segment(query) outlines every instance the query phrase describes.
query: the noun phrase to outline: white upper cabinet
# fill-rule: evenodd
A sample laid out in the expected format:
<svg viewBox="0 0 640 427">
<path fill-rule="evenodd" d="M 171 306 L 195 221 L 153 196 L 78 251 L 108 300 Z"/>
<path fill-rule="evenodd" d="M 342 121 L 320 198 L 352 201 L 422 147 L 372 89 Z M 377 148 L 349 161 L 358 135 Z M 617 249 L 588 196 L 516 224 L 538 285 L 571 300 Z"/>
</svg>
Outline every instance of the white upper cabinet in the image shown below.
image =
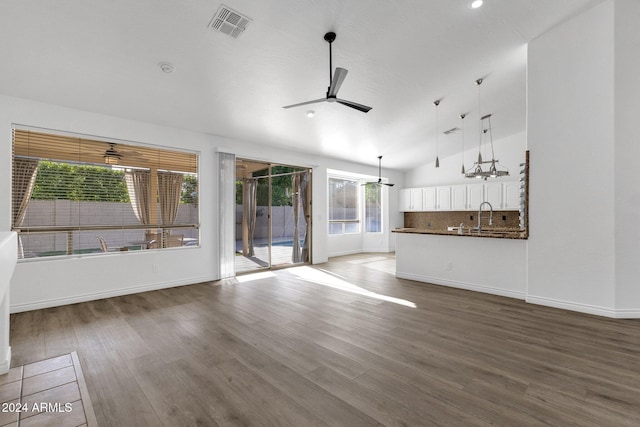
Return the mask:
<svg viewBox="0 0 640 427">
<path fill-rule="evenodd" d="M 410 211 L 411 209 L 410 190 L 412 189 L 406 188 L 399 190 L 399 210 L 402 212 Z"/>
<path fill-rule="evenodd" d="M 506 210 L 519 210 L 520 206 L 520 186 L 519 182 L 503 182 L 503 203 L 502 208 Z"/>
<path fill-rule="evenodd" d="M 418 211 L 422 211 L 423 207 L 422 188 L 406 188 L 400 190 L 399 194 L 399 198 L 400 211 L 405 212 Z"/>
<path fill-rule="evenodd" d="M 467 185 L 455 185 L 451 187 L 451 210 L 458 211 L 468 210 L 467 199 Z"/>
<path fill-rule="evenodd" d="M 492 206 L 494 210 L 502 208 L 502 183 L 498 182 L 493 182 L 491 183 L 485 183 L 484 188 L 485 194 L 484 201 L 489 202 Z"/>
<path fill-rule="evenodd" d="M 484 185 L 481 183 L 476 183 L 474 184 L 467 185 L 467 210 L 477 210 L 482 202 L 485 201 L 484 194 Z"/>
<path fill-rule="evenodd" d="M 422 207 L 424 211 L 433 211 L 437 210 L 437 191 L 436 187 L 426 187 L 422 189 L 422 196 L 423 202 Z"/>
<path fill-rule="evenodd" d="M 452 202 L 451 198 L 452 190 L 451 186 L 446 186 L 442 187 L 436 187 L 436 198 L 437 210 L 451 210 L 452 206 Z"/>
<path fill-rule="evenodd" d="M 404 212 L 417 211 L 454 211 L 477 210 L 483 201 L 490 202 L 494 210 L 518 210 L 520 206 L 520 190 L 518 181 L 510 181 L 506 182 L 476 182 L 469 184 L 446 186 L 414 188 L 400 189 L 400 210 Z"/>
</svg>

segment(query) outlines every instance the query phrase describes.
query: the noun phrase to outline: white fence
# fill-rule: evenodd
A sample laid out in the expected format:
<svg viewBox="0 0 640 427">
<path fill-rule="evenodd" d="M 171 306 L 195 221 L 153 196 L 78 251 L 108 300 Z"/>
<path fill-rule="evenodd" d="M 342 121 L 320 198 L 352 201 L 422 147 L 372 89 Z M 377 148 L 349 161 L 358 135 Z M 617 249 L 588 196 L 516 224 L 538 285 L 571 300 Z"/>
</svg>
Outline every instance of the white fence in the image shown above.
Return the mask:
<svg viewBox="0 0 640 427">
<path fill-rule="evenodd" d="M 135 225 L 139 224 L 130 203 L 108 202 L 77 202 L 66 200 L 33 200 L 29 203 L 22 227 L 50 226 L 64 226 L 71 227 L 79 224 L 85 227 L 95 225 Z M 97 236 L 103 237 L 109 247 L 121 248 L 140 245 L 144 238 L 145 228 L 121 230 L 109 230 L 73 232 L 73 252 L 85 252 L 100 251 L 100 245 Z M 30 257 L 54 254 L 58 252 L 66 252 L 70 234 L 63 232 L 59 233 L 21 233 L 21 240 L 25 257 Z M 175 224 L 198 224 L 198 212 L 197 207 L 191 204 L 180 204 Z M 176 229 L 175 233 L 184 234 L 185 238 L 198 239 L 200 232 L 196 229 Z"/>
<path fill-rule="evenodd" d="M 293 207 L 289 206 L 274 206 L 271 208 L 272 222 L 272 238 L 273 242 L 286 241 L 292 240 L 294 229 L 294 222 Z M 254 242 L 259 243 L 268 240 L 268 206 L 258 206 L 256 210 L 256 225 L 254 235 Z M 236 241 L 242 241 L 242 205 L 236 205 Z M 299 211 L 298 227 L 300 239 L 304 239 L 306 230 L 306 225 L 302 207 Z"/>
</svg>

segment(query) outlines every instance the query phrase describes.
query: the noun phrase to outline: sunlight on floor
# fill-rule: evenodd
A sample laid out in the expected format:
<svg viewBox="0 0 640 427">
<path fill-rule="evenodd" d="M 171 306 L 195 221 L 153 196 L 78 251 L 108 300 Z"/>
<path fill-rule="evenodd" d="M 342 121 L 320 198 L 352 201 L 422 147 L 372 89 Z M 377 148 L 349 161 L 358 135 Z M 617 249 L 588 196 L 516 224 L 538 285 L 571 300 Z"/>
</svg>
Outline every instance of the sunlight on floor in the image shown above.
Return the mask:
<svg viewBox="0 0 640 427">
<path fill-rule="evenodd" d="M 237 276 L 236 276 L 235 280 L 236 279 L 238 283 L 242 283 L 268 278 L 275 277 L 274 273 L 270 271 L 266 271 L 264 272 L 254 273 Z"/>
<path fill-rule="evenodd" d="M 334 288 L 356 294 L 413 308 L 417 307 L 415 303 L 406 300 L 379 294 L 368 290 L 342 279 L 324 271 L 306 266 L 288 268 L 286 271 L 294 275 L 303 280 L 313 283 Z"/>
<path fill-rule="evenodd" d="M 361 259 L 357 259 L 346 261 L 350 264 L 356 264 L 364 266 L 364 267 L 383 272 L 388 273 L 395 276 L 395 258 L 390 258 L 387 256 L 379 256 L 374 255 Z"/>
</svg>

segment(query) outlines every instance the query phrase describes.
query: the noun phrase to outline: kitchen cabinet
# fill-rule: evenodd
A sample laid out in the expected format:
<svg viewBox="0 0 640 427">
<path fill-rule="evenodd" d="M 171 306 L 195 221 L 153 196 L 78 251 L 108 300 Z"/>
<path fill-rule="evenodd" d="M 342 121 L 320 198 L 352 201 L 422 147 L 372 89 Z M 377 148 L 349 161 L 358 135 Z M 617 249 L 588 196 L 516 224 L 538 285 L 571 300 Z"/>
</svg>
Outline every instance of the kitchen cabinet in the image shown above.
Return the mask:
<svg viewBox="0 0 640 427">
<path fill-rule="evenodd" d="M 468 209 L 467 200 L 467 191 L 468 185 L 455 185 L 451 187 L 451 210 L 456 211 L 463 211 Z"/>
<path fill-rule="evenodd" d="M 451 186 L 446 186 L 442 187 L 436 187 L 436 210 L 451 210 L 452 204 L 451 196 L 452 192 Z"/>
<path fill-rule="evenodd" d="M 484 201 L 489 202 L 492 206 L 494 210 L 501 209 L 502 207 L 502 183 L 498 182 L 494 182 L 490 183 L 484 183 Z"/>
<path fill-rule="evenodd" d="M 430 211 L 451 210 L 451 186 L 443 186 L 441 187 L 426 187 L 422 188 L 423 206 L 422 204 L 423 211 Z"/>
<path fill-rule="evenodd" d="M 426 187 L 422 189 L 422 201 L 423 199 L 422 207 L 424 211 L 433 211 L 437 210 L 437 191 L 436 187 Z"/>
<path fill-rule="evenodd" d="M 505 182 L 476 182 L 468 184 L 400 189 L 400 210 L 404 212 L 427 211 L 476 211 L 482 202 L 489 202 L 494 210 L 518 210 L 520 206 L 520 184 L 516 181 L 509 181 Z"/>
<path fill-rule="evenodd" d="M 503 182 L 503 188 L 502 209 L 509 210 L 520 210 L 520 182 Z"/>
<path fill-rule="evenodd" d="M 422 188 L 406 188 L 400 190 L 399 195 L 399 203 L 400 211 L 404 212 L 423 211 L 423 203 Z"/>
<path fill-rule="evenodd" d="M 482 202 L 484 201 L 484 185 L 481 183 L 471 184 L 467 185 L 467 210 L 477 210 Z"/>
</svg>

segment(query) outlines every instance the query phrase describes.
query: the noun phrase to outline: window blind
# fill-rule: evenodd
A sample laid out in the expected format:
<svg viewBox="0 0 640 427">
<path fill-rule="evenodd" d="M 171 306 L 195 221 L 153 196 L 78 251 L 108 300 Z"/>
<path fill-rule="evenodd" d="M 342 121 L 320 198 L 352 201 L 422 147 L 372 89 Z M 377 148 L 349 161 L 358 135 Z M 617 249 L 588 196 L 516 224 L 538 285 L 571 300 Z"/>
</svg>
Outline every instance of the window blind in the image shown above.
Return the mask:
<svg viewBox="0 0 640 427">
<path fill-rule="evenodd" d="M 197 153 L 134 144 L 120 141 L 102 140 L 69 134 L 62 134 L 20 129 L 13 129 L 13 229 L 19 233 L 21 242 L 20 255 L 29 258 L 56 255 L 74 255 L 105 251 L 101 240 L 107 243 L 107 251 L 114 249 L 121 251 L 133 249 L 162 248 L 187 244 L 198 244 L 198 157 Z M 146 192 L 134 193 L 126 178 L 141 173 L 148 175 Z M 139 209 L 141 204 L 150 214 L 142 222 L 134 208 L 135 203 Z M 34 177 L 29 176 L 30 166 L 37 163 Z M 150 239 L 152 233 L 157 239 Z"/>
<path fill-rule="evenodd" d="M 329 178 L 328 183 L 329 187 L 328 191 L 329 195 L 329 234 L 342 234 L 355 233 L 359 232 L 359 220 L 358 193 L 359 185 L 357 180 L 338 178 Z"/>
</svg>

